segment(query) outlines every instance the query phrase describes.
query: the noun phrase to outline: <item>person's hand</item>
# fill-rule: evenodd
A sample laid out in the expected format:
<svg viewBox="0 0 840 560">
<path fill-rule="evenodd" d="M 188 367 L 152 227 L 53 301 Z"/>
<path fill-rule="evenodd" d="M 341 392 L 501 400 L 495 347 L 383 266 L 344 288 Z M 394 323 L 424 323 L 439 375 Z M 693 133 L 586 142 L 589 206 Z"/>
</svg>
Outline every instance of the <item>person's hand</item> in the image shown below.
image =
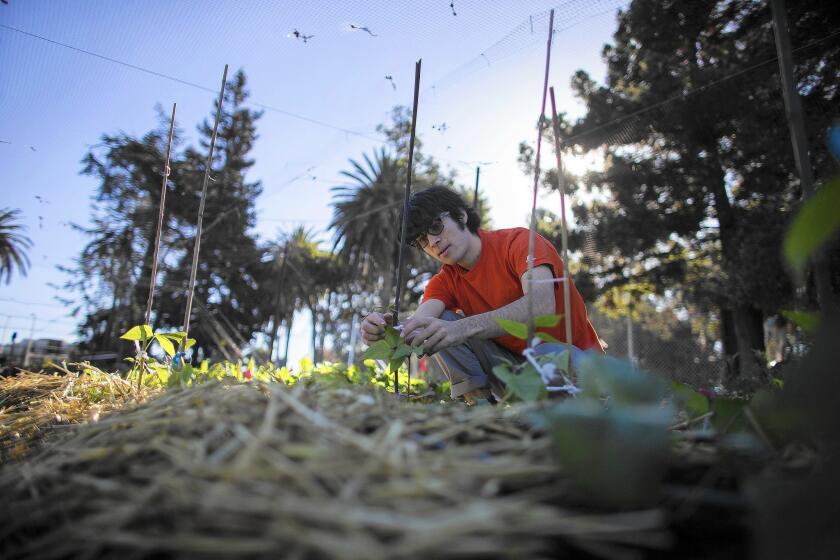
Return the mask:
<svg viewBox="0 0 840 560">
<path fill-rule="evenodd" d="M 448 321 L 433 317 L 422 317 L 409 319 L 403 326 L 403 337 L 407 343 L 414 346 L 423 345 L 424 354 L 433 354 L 439 351 L 465 342 L 467 337 L 458 321 Z"/>
<path fill-rule="evenodd" d="M 372 312 L 365 317 L 360 326 L 360 331 L 362 338 L 368 346 L 384 337 L 384 328 L 386 324 L 391 324 L 393 320 L 393 313 L 386 313 Z"/>
</svg>

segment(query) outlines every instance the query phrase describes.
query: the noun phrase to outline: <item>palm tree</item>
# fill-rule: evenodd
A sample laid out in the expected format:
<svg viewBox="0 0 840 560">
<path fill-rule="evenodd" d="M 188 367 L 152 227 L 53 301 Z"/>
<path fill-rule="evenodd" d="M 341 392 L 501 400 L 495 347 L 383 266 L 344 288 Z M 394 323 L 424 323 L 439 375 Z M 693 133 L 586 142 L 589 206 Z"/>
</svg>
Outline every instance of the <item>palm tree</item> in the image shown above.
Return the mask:
<svg viewBox="0 0 840 560">
<path fill-rule="evenodd" d="M 10 283 L 13 272 L 17 268 L 24 277 L 30 262 L 24 251 L 32 246 L 31 240 L 21 233 L 25 228 L 21 225 L 14 222 L 19 218 L 20 210 L 6 208 L 0 211 L 0 281 L 5 277 L 6 284 Z"/>
<path fill-rule="evenodd" d="M 383 304 L 390 303 L 393 296 L 399 251 L 401 216 L 405 193 L 405 163 L 391 157 L 383 147 L 371 158 L 365 153 L 363 163 L 350 159 L 352 170 L 340 172 L 353 183 L 332 188 L 334 215 L 329 227 L 335 231 L 334 247 L 339 258 L 365 290 L 378 290 Z M 428 263 L 421 261 L 415 251 L 406 251 L 405 266 L 428 268 Z M 416 178 L 415 185 L 422 188 L 423 178 Z"/>
</svg>

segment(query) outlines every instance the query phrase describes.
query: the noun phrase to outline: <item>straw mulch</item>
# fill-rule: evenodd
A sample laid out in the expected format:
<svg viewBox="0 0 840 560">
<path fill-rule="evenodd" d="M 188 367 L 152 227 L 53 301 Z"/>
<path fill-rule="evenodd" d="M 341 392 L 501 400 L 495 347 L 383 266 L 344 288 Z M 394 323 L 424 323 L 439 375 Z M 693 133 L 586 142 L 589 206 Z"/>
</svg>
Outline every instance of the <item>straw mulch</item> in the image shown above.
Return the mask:
<svg viewBox="0 0 840 560">
<path fill-rule="evenodd" d="M 315 384 L 214 383 L 167 391 L 139 406 L 124 409 L 67 431 L 20 461 L 8 463 L 0 472 L 0 557 L 11 558 L 394 558 L 490 557 L 521 558 L 576 557 L 635 558 L 674 550 L 676 535 L 667 505 L 636 511 L 611 512 L 591 509 L 578 502 L 561 470 L 551 457 L 549 438 L 531 429 L 522 416 L 537 405 L 468 407 L 458 404 L 412 404 L 394 399 L 393 395 L 352 387 L 337 389 Z M 701 529 L 703 540 L 714 537 Z"/>
<path fill-rule="evenodd" d="M 73 425 L 97 420 L 102 415 L 121 408 L 128 403 L 145 401 L 157 392 L 146 387 L 132 385 L 118 375 L 102 372 L 88 364 L 71 364 L 78 367 L 81 371 L 72 371 L 56 366 L 62 371 L 63 375 L 39 373 L 25 371 L 16 376 L 0 377 L 0 463 L 20 459 L 26 455 L 46 437 Z"/>
</svg>

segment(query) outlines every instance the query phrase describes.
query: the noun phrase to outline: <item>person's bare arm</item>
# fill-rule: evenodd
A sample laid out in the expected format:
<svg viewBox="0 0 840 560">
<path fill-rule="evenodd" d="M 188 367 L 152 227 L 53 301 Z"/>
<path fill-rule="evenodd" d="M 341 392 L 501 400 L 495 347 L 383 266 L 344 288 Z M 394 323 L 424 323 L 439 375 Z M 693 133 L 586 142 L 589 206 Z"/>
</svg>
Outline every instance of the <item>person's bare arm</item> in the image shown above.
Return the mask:
<svg viewBox="0 0 840 560">
<path fill-rule="evenodd" d="M 409 344 L 423 344 L 425 353 L 433 353 L 464 342 L 470 337 L 485 338 L 492 338 L 506 334 L 503 328 L 495 320 L 500 318 L 521 322 L 527 322 L 529 317 L 528 300 L 528 272 L 520 278 L 525 295 L 503 307 L 456 321 L 446 321 L 433 317 L 416 315 L 404 324 L 403 335 Z M 551 281 L 554 277 L 549 266 L 542 265 L 533 269 L 533 303 L 535 316 L 553 314 L 555 310 L 554 285 Z"/>
</svg>

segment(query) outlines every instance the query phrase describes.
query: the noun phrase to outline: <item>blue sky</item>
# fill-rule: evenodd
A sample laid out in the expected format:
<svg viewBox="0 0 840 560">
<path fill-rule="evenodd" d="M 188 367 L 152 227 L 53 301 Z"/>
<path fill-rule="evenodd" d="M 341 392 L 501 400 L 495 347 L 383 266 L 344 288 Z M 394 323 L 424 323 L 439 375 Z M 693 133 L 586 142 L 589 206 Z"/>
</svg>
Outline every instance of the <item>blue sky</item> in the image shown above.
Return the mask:
<svg viewBox="0 0 840 560">
<path fill-rule="evenodd" d="M 81 157 L 106 133 L 143 134 L 157 125 L 156 104 L 168 115 L 173 102 L 178 102 L 178 122 L 187 144 L 196 142 L 195 124 L 209 115 L 225 64 L 246 71 L 253 101 L 269 107 L 258 124 L 259 137 L 252 155 L 257 161 L 248 178 L 262 180 L 264 193 L 259 199 L 257 233 L 266 240 L 301 223 L 320 231 L 322 240 L 329 241 L 330 187 L 341 183 L 338 172 L 382 141 L 375 130 L 396 104 L 411 105 L 415 60 L 423 58 L 418 130 L 427 152 L 471 186 L 476 162 L 491 162 L 481 168 L 481 189 L 490 202 L 495 227 L 527 225 L 533 179 L 522 174 L 515 161 L 520 140 L 534 141 L 543 78 L 548 9 L 557 7 L 550 82 L 557 90 L 559 109 L 577 116 L 583 108 L 570 94 L 569 79 L 580 67 L 599 80 L 603 79 L 602 45 L 610 41 L 620 0 L 518 1 L 455 0 L 451 1 L 271 2 L 266 0 L 181 2 L 154 0 L 141 2 L 12 0 L 0 6 L 0 170 L 1 207 L 19 208 L 32 243 L 30 273 L 0 287 L 0 335 L 7 343 L 12 330 L 27 338 L 35 314 L 36 337 L 73 338 L 75 321 L 54 298 L 60 293 L 48 284 L 65 280 L 55 266 L 69 265 L 87 240 L 68 226 L 69 222 L 87 224 L 96 180 L 79 175 Z M 309 352 L 306 319 L 297 320 L 290 359 L 295 360 Z M 306 43 L 290 35 L 295 29 L 312 37 Z M 167 78 L 101 58 L 109 58 L 179 80 Z M 368 27 L 376 37 L 349 25 Z M 544 203 L 556 211 L 556 199 Z"/>
</svg>

